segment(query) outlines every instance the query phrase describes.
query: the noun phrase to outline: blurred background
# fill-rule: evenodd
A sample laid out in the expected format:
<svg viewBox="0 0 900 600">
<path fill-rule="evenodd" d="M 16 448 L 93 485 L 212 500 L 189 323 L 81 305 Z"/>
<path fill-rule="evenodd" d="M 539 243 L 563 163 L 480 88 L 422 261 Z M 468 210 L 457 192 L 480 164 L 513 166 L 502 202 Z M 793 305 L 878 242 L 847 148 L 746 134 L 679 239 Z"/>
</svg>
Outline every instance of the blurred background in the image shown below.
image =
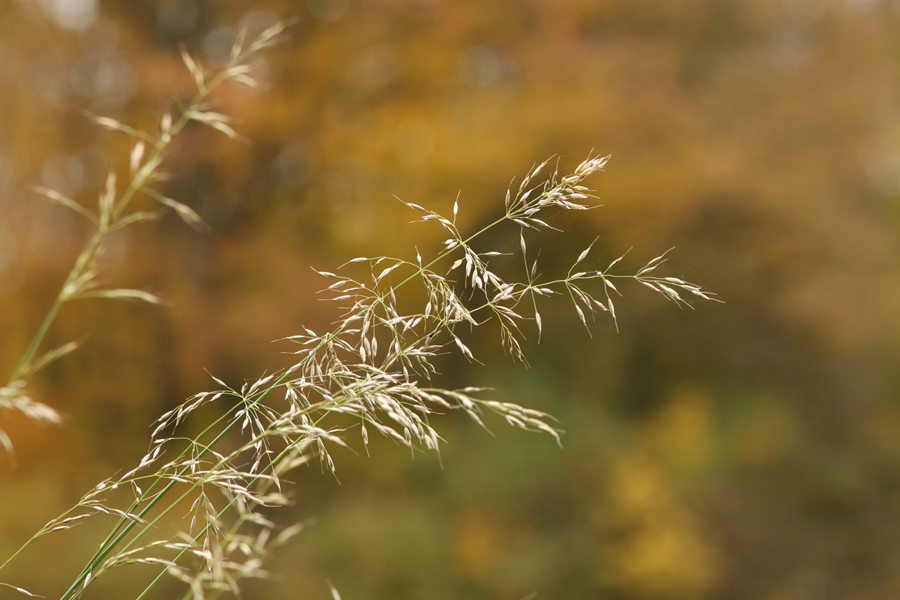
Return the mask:
<svg viewBox="0 0 900 600">
<path fill-rule="evenodd" d="M 127 167 L 126 141 L 89 123 L 85 110 L 146 127 L 194 91 L 177 52 L 179 42 L 211 68 L 223 63 L 242 23 L 258 27 L 296 17 L 287 42 L 264 55 L 255 73 L 265 90 L 229 87 L 216 96 L 216 110 L 234 116 L 249 145 L 191 127 L 173 150 L 165 193 L 196 208 L 213 232 L 199 235 L 174 216 L 122 232 L 109 252 L 103 277 L 111 286 L 145 288 L 166 298 L 165 307 L 91 300 L 67 306 L 47 345 L 83 338 L 85 347 L 44 371 L 34 385 L 37 397 L 68 415 L 64 428 L 42 428 L 9 414 L 0 415 L 17 448 L 17 465 L 0 459 L 0 559 L 107 475 L 130 468 L 145 450 L 151 421 L 187 396 L 213 386 L 206 371 L 234 385 L 290 363 L 278 338 L 328 326 L 334 310 L 315 296 L 324 283 L 311 268 L 330 269 L 357 255 L 413 255 L 441 238 L 438 230 L 419 223 L 393 196 L 448 212 L 459 193 L 463 226 L 474 231 L 496 215 L 509 181 L 552 155 L 568 170 L 595 151 L 613 159 L 591 182 L 604 206 L 564 223 L 568 234 L 545 237 L 544 269 L 560 268 L 599 234 L 598 263 L 606 264 L 633 246 L 625 262 L 635 266 L 675 246 L 667 273 L 701 283 L 725 301 L 684 311 L 633 285 L 618 304 L 620 332 L 602 319 L 587 333 L 568 307 L 546 313 L 542 341 L 529 340 L 530 369 L 513 363 L 488 336 L 478 352 L 485 366 L 450 361 L 446 373 L 457 385 L 491 385 L 498 396 L 549 411 L 560 419 L 564 445 L 492 422 L 493 438 L 464 418 L 445 418 L 442 460 L 376 441 L 369 457 L 337 452 L 339 482 L 313 468 L 302 472 L 289 520 L 309 520 L 310 526 L 272 561 L 273 579 L 248 586 L 246 599 L 329 598 L 328 578 L 346 599 L 584 599 L 882 599 L 900 594 L 900 1 L 864 0 L 6 0 L 0 3 L 0 376 L 5 382 L 51 303 L 88 233 L 78 218 L 29 191 L 40 184 L 92 203 L 109 167 Z M 100 539 L 102 529 L 85 525 L 48 543 L 5 570 L 1 579 L 58 596 Z M 132 583 L 127 573 L 94 590 L 93 598 L 122 598 Z M 181 597 L 175 585 L 158 597 Z"/>
</svg>

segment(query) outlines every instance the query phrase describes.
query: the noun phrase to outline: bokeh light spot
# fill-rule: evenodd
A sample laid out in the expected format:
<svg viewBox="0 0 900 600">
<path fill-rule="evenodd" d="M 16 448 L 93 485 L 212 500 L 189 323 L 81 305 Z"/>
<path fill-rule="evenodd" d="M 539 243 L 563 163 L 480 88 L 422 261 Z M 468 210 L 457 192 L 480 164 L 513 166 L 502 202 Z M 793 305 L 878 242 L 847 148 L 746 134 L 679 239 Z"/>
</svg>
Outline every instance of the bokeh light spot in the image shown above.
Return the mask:
<svg viewBox="0 0 900 600">
<path fill-rule="evenodd" d="M 233 47 L 237 38 L 237 33 L 235 29 L 225 27 L 222 27 L 211 30 L 205 37 L 203 43 L 203 49 L 204 53 L 215 67 L 221 67 L 225 65 L 229 59 Z"/>
<path fill-rule="evenodd" d="M 46 0 L 43 4 L 44 11 L 50 17 L 61 27 L 72 30 L 83 30 L 89 27 L 97 18 L 99 11 L 99 0 Z"/>
<path fill-rule="evenodd" d="M 468 49 L 461 54 L 458 63 L 458 72 L 461 79 L 470 86 L 481 88 L 485 88 L 497 82 L 502 73 L 502 62 L 497 52 L 485 46 L 478 45 Z"/>
</svg>

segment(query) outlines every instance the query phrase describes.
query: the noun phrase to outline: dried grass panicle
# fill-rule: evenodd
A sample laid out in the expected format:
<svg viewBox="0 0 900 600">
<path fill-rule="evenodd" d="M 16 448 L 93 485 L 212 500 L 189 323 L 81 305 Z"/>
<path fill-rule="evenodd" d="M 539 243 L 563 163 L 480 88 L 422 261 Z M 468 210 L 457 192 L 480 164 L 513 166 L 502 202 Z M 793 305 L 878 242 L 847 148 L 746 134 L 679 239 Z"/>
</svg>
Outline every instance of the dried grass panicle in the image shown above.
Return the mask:
<svg viewBox="0 0 900 600">
<path fill-rule="evenodd" d="M 374 431 L 406 447 L 438 450 L 441 439 L 431 418 L 449 410 L 462 410 L 483 427 L 485 413 L 497 414 L 512 427 L 549 434 L 559 442 L 560 434 L 547 413 L 485 398 L 483 389 L 450 390 L 432 386 L 436 355 L 455 349 L 471 360 L 476 358 L 457 333 L 458 326 L 480 327 L 493 318 L 501 326 L 502 342 L 514 357 L 522 358 L 523 327 L 533 320 L 540 329 L 539 301 L 543 297 L 568 293 L 581 320 L 599 310 L 616 315 L 610 292 L 619 293 L 612 279 L 634 279 L 675 302 L 687 303 L 678 290 L 711 300 L 713 295 L 684 280 L 653 275 L 666 256 L 657 257 L 631 275 L 613 272 L 620 258 L 602 270 L 579 270 L 593 248 L 588 246 L 574 261 L 565 278 L 542 282 L 522 233 L 519 237 L 524 274 L 517 280 L 506 280 L 491 269 L 490 260 L 500 252 L 474 250 L 476 238 L 506 221 L 535 231 L 550 228 L 541 214 L 548 209 L 585 210 L 590 192 L 581 182 L 604 165 L 606 158 L 590 158 L 564 178 L 552 172 L 544 183 L 529 187 L 545 164 L 534 170 L 508 202 L 504 217 L 473 235 L 465 235 L 456 227 L 457 204 L 452 219 L 412 204 L 426 222 L 436 222 L 448 235 L 439 253 L 425 261 L 418 252 L 414 261 L 384 257 L 353 259 L 350 263 L 366 266 L 366 278 L 321 271 L 330 282 L 323 291 L 346 309 L 332 331 L 320 334 L 311 330 L 286 338 L 297 345 L 295 365 L 237 389 L 229 387 L 196 395 L 157 420 L 148 452 L 137 468 L 92 490 L 72 512 L 47 525 L 45 533 L 76 524 L 91 514 L 117 514 L 120 522 L 65 598 L 75 598 L 99 576 L 120 564 L 151 564 L 188 585 L 191 598 L 216 590 L 236 592 L 241 578 L 267 575 L 261 566 L 266 555 L 296 530 L 280 534 L 268 511 L 290 502 L 284 477 L 294 469 L 316 459 L 329 472 L 337 470 L 329 448 L 347 444 L 348 429 L 330 425 L 335 415 L 350 415 L 356 421 L 362 444 L 367 447 Z M 222 416 L 197 437 L 186 440 L 176 434 L 181 422 L 210 402 L 222 404 Z M 144 540 L 170 512 L 190 500 L 184 532 L 166 540 Z M 423 306 L 402 311 L 395 292 L 411 284 L 423 287 Z M 131 489 L 130 507 L 113 508 L 109 491 Z M 481 305 L 462 301 L 478 289 Z"/>
<path fill-rule="evenodd" d="M 515 428 L 549 434 L 559 443 L 560 433 L 549 415 L 517 404 L 492 400 L 483 388 L 443 389 L 433 384 L 436 356 L 454 350 L 475 361 L 475 351 L 464 343 L 459 331 L 494 321 L 500 326 L 502 344 L 513 357 L 524 361 L 523 332 L 533 322 L 539 335 L 542 328 L 539 305 L 544 297 L 568 294 L 581 321 L 601 310 L 616 318 L 612 295 L 619 293 L 614 279 L 634 279 L 678 304 L 688 304 L 682 293 L 713 300 L 713 295 L 682 279 L 655 275 L 665 260 L 664 254 L 629 275 L 615 270 L 621 258 L 600 271 L 584 268 L 593 246 L 580 253 L 564 278 L 542 281 L 524 232 L 549 230 L 547 211 L 586 211 L 592 193 L 583 182 L 605 166 L 609 157 L 590 157 L 565 176 L 554 170 L 542 176 L 550 161 L 537 165 L 506 198 L 504 216 L 477 232 L 468 235 L 457 226 L 458 202 L 449 217 L 407 202 L 427 222 L 436 223 L 447 235 L 438 253 L 426 259 L 418 251 L 414 260 L 385 257 L 361 257 L 348 262 L 356 267 L 320 273 L 328 282 L 324 293 L 345 310 L 330 332 L 318 333 L 308 329 L 286 339 L 297 346 L 292 367 L 236 389 L 216 380 L 221 388 L 191 397 L 155 422 L 147 453 L 133 470 L 97 485 L 72 509 L 46 525 L 35 537 L 63 530 L 100 515 L 115 517 L 114 526 L 62 599 L 79 598 L 99 577 L 123 564 L 141 564 L 159 568 L 145 592 L 167 573 L 185 584 L 188 598 L 202 598 L 226 592 L 237 595 L 242 578 L 267 576 L 262 566 L 268 553 L 301 530 L 299 525 L 281 529 L 271 518 L 272 511 L 291 502 L 287 478 L 296 468 L 314 461 L 331 473 L 337 470 L 330 449 L 349 445 L 350 434 L 368 448 L 371 433 L 377 433 L 411 449 L 439 450 L 441 440 L 433 418 L 452 409 L 462 411 L 483 427 L 486 413 L 496 415 Z M 141 135 L 132 155 L 132 171 L 141 183 L 154 179 L 145 168 L 159 153 L 189 118 L 223 129 L 227 120 L 203 108 L 205 95 L 223 75 L 212 78 L 185 53 L 185 62 L 200 90 L 197 101 L 173 124 L 167 116 L 147 159 Z M 518 225 L 522 276 L 506 280 L 490 264 L 500 251 L 479 249 L 488 231 L 504 224 Z M 220 416 L 191 438 L 179 434 L 184 421 L 209 404 L 220 405 Z M 397 302 L 397 291 L 408 286 L 421 286 L 422 304 L 408 310 Z M 122 200 L 111 194 L 97 222 L 113 224 L 123 215 Z M 262 48 L 279 33 L 274 29 L 255 42 L 239 41 L 233 61 Z M 175 520 L 183 524 L 182 532 L 160 539 L 164 524 Z M 224 72 L 234 78 L 247 72 L 231 64 Z"/>
</svg>

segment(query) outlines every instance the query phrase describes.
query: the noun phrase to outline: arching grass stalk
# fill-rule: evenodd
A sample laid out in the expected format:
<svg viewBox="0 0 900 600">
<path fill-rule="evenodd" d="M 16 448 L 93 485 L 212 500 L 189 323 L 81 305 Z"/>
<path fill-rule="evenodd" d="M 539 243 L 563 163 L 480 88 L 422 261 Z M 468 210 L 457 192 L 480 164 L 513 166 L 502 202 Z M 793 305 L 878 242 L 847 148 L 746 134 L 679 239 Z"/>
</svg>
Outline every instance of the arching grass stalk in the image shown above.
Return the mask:
<svg viewBox="0 0 900 600">
<path fill-rule="evenodd" d="M 666 259 L 663 254 L 630 274 L 618 271 L 619 258 L 603 268 L 592 267 L 591 245 L 574 260 L 565 277 L 543 281 L 525 238 L 549 228 L 547 213 L 586 210 L 590 192 L 583 181 L 604 167 L 608 158 L 590 157 L 566 177 L 554 172 L 540 180 L 547 161 L 528 173 L 515 192 L 507 192 L 504 216 L 470 235 L 457 228 L 458 202 L 448 217 L 407 202 L 426 221 L 434 221 L 448 234 L 441 249 L 427 262 L 416 251 L 415 261 L 383 257 L 352 259 L 343 272 L 362 270 L 357 276 L 320 273 L 332 281 L 325 291 L 346 309 L 330 333 L 318 334 L 308 329 L 287 339 L 299 346 L 295 365 L 236 390 L 224 385 L 219 391 L 200 393 L 158 419 L 148 451 L 134 470 L 96 485 L 74 508 L 44 526 L 32 539 L 69 528 L 100 513 L 118 516 L 117 522 L 61 598 L 78 599 L 99 577 L 124 564 L 139 564 L 163 567 L 139 596 L 146 597 L 166 572 L 186 584 L 185 599 L 238 592 L 241 579 L 265 575 L 262 566 L 267 554 L 297 531 L 297 525 L 279 529 L 267 513 L 289 502 L 284 476 L 315 457 L 331 472 L 336 468 L 328 449 L 331 444 L 345 445 L 348 430 L 356 430 L 367 448 L 371 429 L 411 449 L 438 449 L 440 438 L 430 418 L 446 410 L 462 410 L 482 426 L 484 413 L 496 413 L 514 427 L 560 436 L 547 414 L 512 403 L 484 399 L 482 388 L 446 389 L 433 385 L 437 356 L 453 349 L 475 361 L 462 329 L 479 327 L 492 320 L 499 325 L 502 346 L 514 357 L 524 361 L 522 327 L 533 321 L 539 336 L 543 327 L 538 305 L 543 297 L 567 294 L 584 326 L 600 311 L 616 319 L 613 279 L 634 279 L 678 304 L 689 305 L 687 298 L 714 299 L 712 295 L 683 279 L 654 275 Z M 194 212 L 147 187 L 157 180 L 162 156 L 172 137 L 193 119 L 237 137 L 224 116 L 209 111 L 204 102 L 211 90 L 227 79 L 242 81 L 248 76 L 247 58 L 273 43 L 281 26 L 269 29 L 251 44 L 239 39 L 228 67 L 210 81 L 185 52 L 184 59 L 198 86 L 198 95 L 176 122 L 164 116 L 158 139 L 102 117 L 97 122 L 138 138 L 132 153 L 132 183 L 117 201 L 114 177 L 101 200 L 96 233 L 66 284 L 77 292 L 60 296 L 59 305 L 77 296 L 138 297 L 144 293 L 132 290 L 96 290 L 93 283 L 104 237 L 115 227 L 146 218 L 123 213 L 137 191 L 177 210 L 188 222 L 200 223 Z M 510 225 L 517 228 L 524 273 L 519 278 L 504 278 L 495 264 L 505 261 L 503 252 L 475 250 L 489 230 Z M 234 403 L 192 438 L 177 435 L 180 424 L 201 407 L 227 400 Z M 409 311 L 399 305 L 396 292 L 414 283 L 425 293 L 422 304 Z M 175 509 L 189 503 L 183 533 L 172 536 L 163 533 Z M 73 202 L 48 192 L 49 196 L 79 212 L 89 212 Z M 32 349 L 21 373 L 34 371 Z M 144 161 L 146 143 L 152 149 Z"/>
<path fill-rule="evenodd" d="M 208 100 L 213 91 L 228 80 L 253 86 L 258 85 L 251 77 L 253 56 L 276 43 L 286 24 L 278 24 L 263 32 L 256 40 L 248 41 L 245 30 L 236 42 L 227 65 L 210 79 L 185 50 L 181 55 L 198 88 L 196 95 L 176 119 L 169 112 L 162 116 L 156 136 L 140 131 L 107 117 L 92 116 L 100 126 L 127 134 L 135 140 L 130 156 L 130 177 L 124 191 L 119 192 L 115 170 L 109 173 L 95 212 L 59 192 L 44 188 L 36 188 L 42 195 L 88 219 L 95 229 L 77 258 L 64 283 L 6 384 L 0 390 L 0 411 L 15 410 L 38 422 L 60 424 L 61 416 L 53 408 L 32 398 L 27 391 L 28 378 L 48 364 L 75 350 L 79 343 L 71 342 L 38 356 L 42 344 L 65 304 L 73 300 L 91 298 L 131 299 L 154 303 L 161 301 L 155 296 L 142 290 L 126 289 L 102 289 L 98 280 L 100 264 L 111 234 L 126 227 L 157 218 L 160 213 L 153 211 L 127 211 L 135 197 L 142 193 L 161 205 L 172 209 L 186 222 L 200 230 L 205 226 L 200 217 L 189 207 L 158 192 L 153 185 L 167 178 L 161 168 L 165 155 L 173 140 L 191 120 L 204 123 L 236 139 L 238 135 L 229 125 L 228 117 L 209 110 Z M 0 428 L 0 443 L 11 457 L 14 445 L 8 434 Z"/>
<path fill-rule="evenodd" d="M 611 293 L 619 293 L 612 279 L 634 279 L 675 302 L 687 305 L 686 293 L 706 300 L 713 297 L 688 281 L 651 274 L 666 261 L 663 254 L 631 274 L 613 272 L 618 260 L 601 269 L 587 268 L 591 247 L 580 254 L 564 278 L 543 282 L 526 244 L 525 231 L 549 228 L 543 214 L 549 211 L 584 210 L 589 191 L 581 183 L 604 166 L 607 159 L 591 157 L 564 178 L 553 172 L 543 184 L 533 184 L 546 162 L 527 175 L 516 193 L 508 195 L 504 216 L 475 234 L 463 236 L 456 225 L 457 204 L 450 218 L 409 203 L 427 221 L 436 221 L 449 235 L 439 253 L 426 263 L 417 252 L 415 261 L 382 257 L 352 259 L 367 271 L 366 279 L 322 272 L 333 281 L 326 291 L 347 309 L 331 333 L 318 334 L 310 330 L 288 339 L 299 345 L 297 364 L 278 375 L 266 376 L 239 391 L 228 388 L 195 396 L 159 419 L 148 452 L 136 469 L 89 492 L 79 505 L 85 516 L 104 512 L 118 514 L 121 519 L 62 598 L 77 599 L 100 576 L 123 564 L 156 564 L 187 585 L 186 598 L 201 598 L 208 592 L 237 592 L 241 578 L 263 575 L 262 562 L 271 550 L 286 537 L 264 513 L 289 503 L 282 484 L 285 474 L 316 456 L 330 472 L 336 468 L 326 444 L 345 444 L 346 429 L 330 423 L 338 414 L 356 417 L 363 445 L 368 445 L 370 428 L 410 448 L 438 449 L 440 437 L 428 417 L 445 410 L 462 409 L 481 425 L 484 412 L 496 413 L 517 428 L 560 436 L 545 413 L 510 403 L 481 398 L 479 389 L 448 390 L 427 384 L 435 370 L 435 357 L 452 347 L 473 361 L 474 354 L 463 341 L 459 326 L 478 327 L 493 319 L 499 324 L 503 346 L 515 357 L 523 359 L 521 325 L 530 320 L 541 330 L 538 298 L 568 293 L 582 322 L 598 311 L 616 315 Z M 503 224 L 517 224 L 525 272 L 520 280 L 505 281 L 490 265 L 500 251 L 477 252 L 472 246 L 485 232 Z M 222 428 L 185 440 L 173 435 L 179 424 L 199 407 L 231 397 L 238 402 L 218 422 Z M 172 510 L 191 499 L 190 524 L 183 535 L 148 540 Z M 415 282 L 424 290 L 423 307 L 402 312 L 395 292 Z M 136 496 L 128 510 L 116 509 L 105 493 L 130 487 Z M 244 438 L 234 449 L 221 454 L 215 447 L 237 435 Z M 169 448 L 175 450 L 175 460 L 163 460 Z M 177 486 L 184 486 L 180 494 L 167 498 Z M 160 581 L 157 575 L 141 597 Z M 396 283 L 391 282 L 406 269 L 407 274 Z"/>
</svg>

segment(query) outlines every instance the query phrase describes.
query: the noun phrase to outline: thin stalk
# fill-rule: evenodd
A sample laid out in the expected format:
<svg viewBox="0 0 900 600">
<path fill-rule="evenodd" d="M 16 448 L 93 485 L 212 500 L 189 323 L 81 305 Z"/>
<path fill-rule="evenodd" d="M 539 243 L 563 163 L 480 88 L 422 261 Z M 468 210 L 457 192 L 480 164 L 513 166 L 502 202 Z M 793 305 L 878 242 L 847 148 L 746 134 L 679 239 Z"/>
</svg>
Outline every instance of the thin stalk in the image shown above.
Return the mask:
<svg viewBox="0 0 900 600">
<path fill-rule="evenodd" d="M 134 600 L 142 600 L 163 577 L 166 573 L 166 570 L 162 570 Z M 284 457 L 291 447 L 287 447 L 282 450 L 270 464 L 266 466 L 261 474 L 265 474 L 269 470 L 278 462 L 278 459 Z M 236 499 L 232 499 L 229 503 L 220 510 L 216 517 L 223 517 L 228 509 L 233 505 Z M 234 535 L 245 521 L 239 519 L 231 528 L 229 535 Z M 197 542 L 206 532 L 210 526 L 208 523 L 199 533 L 195 535 L 192 541 Z M 173 562 L 176 562 L 188 552 L 187 548 L 182 550 L 173 558 Z M 327 411 L 318 418 L 314 423 L 318 426 L 327 415 Z M 259 477 L 255 477 L 248 483 L 248 487 L 254 485 L 259 479 Z M 185 599 L 190 598 L 191 590 L 185 595 Z M 211 598 L 216 598 L 220 593 Z"/>
<path fill-rule="evenodd" d="M 8 386 L 12 386 L 26 377 L 33 363 L 34 358 L 47 334 L 59 315 L 64 304 L 71 299 L 69 291 L 70 285 L 84 275 L 86 269 L 105 239 L 137 193 L 145 188 L 145 180 L 133 175 L 128 187 L 115 204 L 108 221 L 98 220 L 97 229 L 81 252 L 56 297 L 53 304 L 41 323 L 9 380 Z M 215 89 L 228 79 L 223 70 L 200 90 L 170 129 L 167 135 L 158 137 L 145 163 L 157 160 L 168 148 L 173 140 L 183 129 Z M 35 540 L 48 532 L 39 531 L 28 540 L 0 565 L 0 571 L 22 552 Z M 226 69 L 235 65 L 240 64 L 253 53 L 244 51 L 232 59 Z M 122 525 L 121 520 L 100 547 L 102 548 Z M 228 415 L 224 415 L 208 426 L 201 434 L 206 433 Z M 154 481 L 148 492 L 156 485 Z"/>
<path fill-rule="evenodd" d="M 100 247 L 113 226 L 122 215 L 135 195 L 144 188 L 145 181 L 133 176 L 128 187 L 114 206 L 108 222 L 101 220 L 97 223 L 98 228 L 79 256 L 56 297 L 53 304 L 37 330 L 24 354 L 13 372 L 8 383 L 8 387 L 22 380 L 27 373 L 41 344 L 49 330 L 57 318 L 64 303 L 70 299 L 67 292 L 69 285 L 83 275 L 88 264 Z M 199 91 L 188 107 L 172 127 L 168 135 L 157 138 L 147 162 L 155 161 L 168 148 L 172 141 L 191 119 L 214 90 L 228 78 L 225 74 L 226 69 L 245 61 L 251 53 L 245 51 L 232 59 L 224 70 Z"/>
<path fill-rule="evenodd" d="M 65 282 L 58 293 L 53 304 L 33 337 L 27 349 L 10 378 L 8 386 L 12 386 L 23 378 L 30 368 L 35 355 L 49 330 L 55 321 L 63 305 L 68 299 L 67 291 L 70 284 L 81 276 L 90 259 L 101 245 L 105 232 L 98 229 L 80 254 L 66 278 Z"/>
</svg>

